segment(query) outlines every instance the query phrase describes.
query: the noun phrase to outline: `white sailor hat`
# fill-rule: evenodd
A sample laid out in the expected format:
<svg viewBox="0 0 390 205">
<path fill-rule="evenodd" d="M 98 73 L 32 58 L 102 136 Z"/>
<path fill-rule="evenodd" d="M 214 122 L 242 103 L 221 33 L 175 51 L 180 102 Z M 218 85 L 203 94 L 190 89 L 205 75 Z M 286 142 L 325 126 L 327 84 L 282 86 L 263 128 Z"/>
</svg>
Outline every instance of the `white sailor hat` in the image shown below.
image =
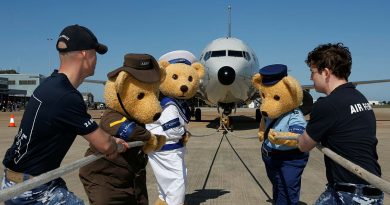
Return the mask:
<svg viewBox="0 0 390 205">
<path fill-rule="evenodd" d="M 179 63 L 183 63 L 189 65 L 190 65 L 198 60 L 196 58 L 191 52 L 184 50 L 177 50 L 166 53 L 159 58 L 159 61 L 164 60 L 168 61 L 170 64 Z"/>
</svg>

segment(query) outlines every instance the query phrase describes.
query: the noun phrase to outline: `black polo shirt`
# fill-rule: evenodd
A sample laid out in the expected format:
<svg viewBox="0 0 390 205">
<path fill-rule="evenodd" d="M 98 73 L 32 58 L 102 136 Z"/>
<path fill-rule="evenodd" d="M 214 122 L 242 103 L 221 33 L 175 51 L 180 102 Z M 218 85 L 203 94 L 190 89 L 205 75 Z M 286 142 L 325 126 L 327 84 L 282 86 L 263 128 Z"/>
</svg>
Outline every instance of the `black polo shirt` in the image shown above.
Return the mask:
<svg viewBox="0 0 390 205">
<path fill-rule="evenodd" d="M 37 87 L 29 101 L 23 116 L 19 130 L 12 145 L 7 151 L 3 161 L 4 166 L 14 171 L 27 173 L 34 176 L 41 174 L 59 167 L 65 155 L 69 149 L 77 135 L 85 135 L 90 133 L 98 128 L 97 123 L 93 121 L 91 117 L 87 112 L 87 108 L 79 91 L 74 88 L 66 76 L 56 70 L 43 82 Z"/>
<path fill-rule="evenodd" d="M 321 142 L 323 146 L 327 147 L 348 160 L 358 165 L 377 176 L 381 176 L 381 170 L 377 161 L 378 158 L 376 146 L 378 142 L 376 135 L 376 121 L 374 113 L 366 98 L 358 91 L 352 83 L 347 83 L 338 87 L 327 96 L 318 100 L 314 105 L 306 131 L 311 138 L 317 142 Z M 361 184 L 368 184 L 367 182 L 339 165 L 329 158 L 325 156 L 326 175 L 329 183 L 342 182 Z"/>
</svg>

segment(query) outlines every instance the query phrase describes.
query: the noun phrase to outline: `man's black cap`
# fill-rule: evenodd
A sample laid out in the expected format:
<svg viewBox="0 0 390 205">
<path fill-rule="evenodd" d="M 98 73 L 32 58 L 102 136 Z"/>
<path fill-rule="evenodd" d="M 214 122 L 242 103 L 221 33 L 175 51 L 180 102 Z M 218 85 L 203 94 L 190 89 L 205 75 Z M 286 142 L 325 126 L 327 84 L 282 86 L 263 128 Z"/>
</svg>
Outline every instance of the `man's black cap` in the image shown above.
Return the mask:
<svg viewBox="0 0 390 205">
<path fill-rule="evenodd" d="M 269 86 L 276 84 L 278 82 L 287 75 L 287 66 L 282 64 L 273 64 L 264 67 L 259 70 L 259 72 L 262 76 L 262 84 Z"/>
<path fill-rule="evenodd" d="M 57 50 L 60 52 L 78 51 L 85 50 L 95 49 L 97 53 L 101 54 L 105 54 L 108 49 L 106 45 L 100 44 L 94 34 L 87 28 L 76 24 L 77 25 L 72 25 L 67 27 L 63 29 L 58 38 L 56 46 Z"/>
<path fill-rule="evenodd" d="M 124 57 L 124 61 L 123 66 L 116 69 L 108 73 L 107 76 L 109 78 L 115 77 L 121 71 L 125 71 L 132 75 L 133 77 L 142 82 L 151 83 L 159 82 L 160 80 L 160 69 L 159 65 L 153 56 L 152 56 L 148 54 L 126 54 Z"/>
</svg>

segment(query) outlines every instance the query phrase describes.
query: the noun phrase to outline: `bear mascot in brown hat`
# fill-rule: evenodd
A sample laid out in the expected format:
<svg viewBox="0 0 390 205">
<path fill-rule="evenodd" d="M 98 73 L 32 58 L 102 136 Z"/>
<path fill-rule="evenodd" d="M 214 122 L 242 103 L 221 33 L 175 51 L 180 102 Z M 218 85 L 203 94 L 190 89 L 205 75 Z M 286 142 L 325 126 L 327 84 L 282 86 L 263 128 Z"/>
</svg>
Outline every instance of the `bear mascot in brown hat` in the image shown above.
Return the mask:
<svg viewBox="0 0 390 205">
<path fill-rule="evenodd" d="M 158 119 L 161 114 L 162 109 L 158 100 L 159 86 L 165 75 L 163 70 L 159 68 L 157 61 L 151 55 L 145 54 L 126 54 L 124 58 L 124 65 L 107 74 L 108 80 L 105 85 L 104 97 L 108 108 L 104 113 L 100 122 L 100 127 L 113 136 L 121 138 L 128 142 L 141 141 L 146 144 L 141 147 L 129 148 L 115 159 L 102 158 L 89 164 L 89 165 L 80 168 L 79 175 L 89 199 L 90 204 L 96 205 L 121 204 L 131 204 L 148 205 L 148 198 L 146 186 L 146 172 L 145 168 L 148 161 L 147 153 L 158 150 L 165 144 L 165 136 L 156 136 L 145 129 L 145 124 L 150 123 Z M 91 146 L 86 152 L 86 156 L 95 153 L 95 149 Z"/>
</svg>

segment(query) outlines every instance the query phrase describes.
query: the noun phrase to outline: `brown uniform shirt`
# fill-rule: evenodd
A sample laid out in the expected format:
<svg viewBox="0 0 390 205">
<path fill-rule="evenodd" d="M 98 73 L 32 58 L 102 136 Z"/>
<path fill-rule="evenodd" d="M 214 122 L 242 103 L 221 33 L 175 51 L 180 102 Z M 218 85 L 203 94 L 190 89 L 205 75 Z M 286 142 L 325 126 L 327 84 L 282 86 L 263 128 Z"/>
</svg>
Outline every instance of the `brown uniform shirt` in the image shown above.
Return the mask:
<svg viewBox="0 0 390 205">
<path fill-rule="evenodd" d="M 146 173 L 145 168 L 148 161 L 148 156 L 141 150 L 142 146 L 128 149 L 117 158 L 113 160 L 102 158 L 92 163 L 81 168 L 80 169 L 79 175 L 89 198 L 90 204 L 137 204 L 148 205 L 148 199 L 146 185 Z M 114 136 L 118 136 L 118 132 L 123 124 L 125 124 L 132 120 L 113 110 L 109 109 L 105 111 L 100 122 L 100 127 L 105 131 Z M 137 123 L 129 134 L 127 141 L 148 141 L 152 134 L 144 128 L 144 125 Z M 85 155 L 87 156 L 95 153 L 97 151 L 91 146 L 87 151 Z"/>
</svg>

